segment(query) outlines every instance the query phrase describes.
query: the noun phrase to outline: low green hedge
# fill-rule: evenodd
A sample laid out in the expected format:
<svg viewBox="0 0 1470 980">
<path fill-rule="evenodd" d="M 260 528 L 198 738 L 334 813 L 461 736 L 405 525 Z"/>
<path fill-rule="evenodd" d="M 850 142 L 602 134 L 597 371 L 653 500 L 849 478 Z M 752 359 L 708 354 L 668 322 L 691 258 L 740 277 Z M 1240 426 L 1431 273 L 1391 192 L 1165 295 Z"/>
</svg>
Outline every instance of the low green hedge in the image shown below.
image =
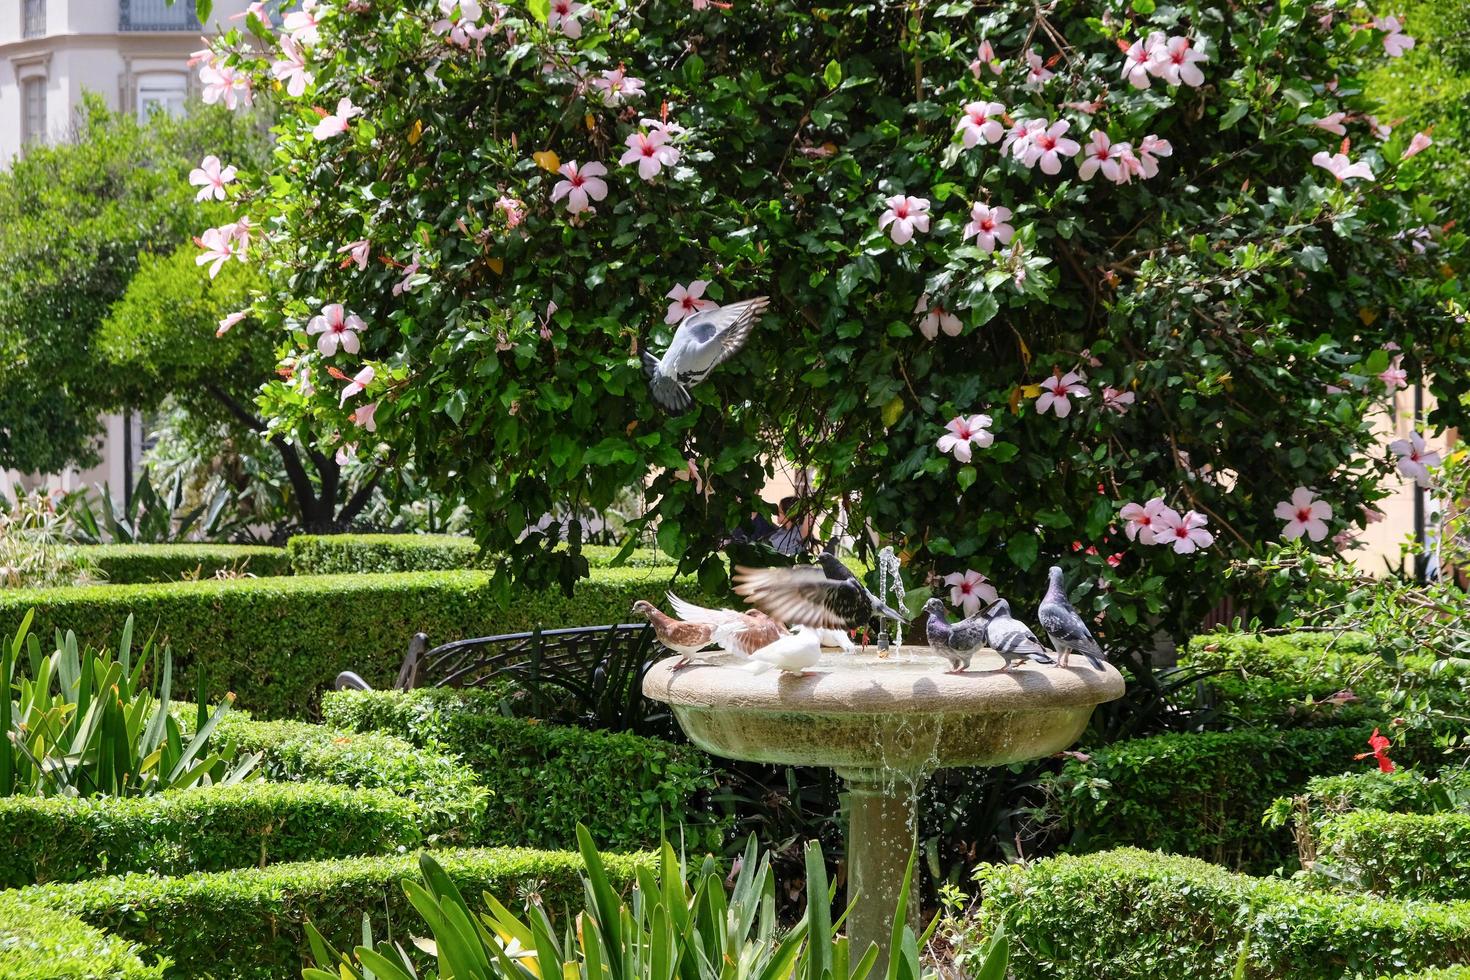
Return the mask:
<svg viewBox="0 0 1470 980">
<path fill-rule="evenodd" d="M 25 901 L 78 916 L 86 922 L 172 959 L 171 976 L 276 980 L 299 975 L 305 946 L 302 922 L 308 919 L 341 949 L 360 942 L 363 915 L 372 919 L 375 938 L 389 937 L 410 949 L 416 919 L 402 891 L 402 881 L 419 877 L 417 857 L 406 855 L 270 866 L 266 868 L 166 878 L 134 873 L 68 884 L 37 886 L 16 893 Z M 480 893 L 487 890 L 515 909 L 524 897 L 535 894 L 564 922 L 563 909 L 582 899 L 581 860 L 575 853 L 513 849 L 439 851 L 434 855 L 478 910 Z M 609 877 L 620 887 L 628 883 L 645 856 L 607 855 Z"/>
<path fill-rule="evenodd" d="M 1237 869 L 1264 872 L 1295 862 L 1295 849 L 1288 829 L 1262 828 L 1262 815 L 1273 800 L 1302 786 L 1312 776 L 1342 771 L 1365 746 L 1371 727 L 1327 727 L 1274 730 L 1257 729 L 1196 734 L 1168 734 L 1118 742 L 1092 751 L 1087 761 L 1068 760 L 1059 773 L 1046 779 L 1053 807 L 1073 834 L 1068 850 L 1093 851 L 1122 846 L 1141 846 L 1202 858 Z M 1410 749 L 1400 746 L 1393 757 L 1407 762 L 1412 756 Z"/>
<path fill-rule="evenodd" d="M 1304 816 L 1313 823 L 1358 810 L 1375 810 L 1402 813 L 1430 813 L 1470 803 L 1470 768 L 1445 768 L 1434 777 L 1418 769 L 1403 768 L 1387 773 L 1374 769 L 1317 777 L 1307 782 L 1303 791 L 1294 797 L 1280 799 L 1272 805 L 1272 814 L 1278 823 L 1290 816 Z"/>
<path fill-rule="evenodd" d="M 465 569 L 483 564 L 479 546 L 471 538 L 449 535 L 411 534 L 345 534 L 341 535 L 298 535 L 289 539 L 286 546 L 292 571 L 299 575 L 354 573 L 377 573 Z M 671 567 L 677 564 L 675 560 L 653 549 L 636 549 L 622 562 L 622 567 L 637 568 Z M 609 568 L 621 549 L 603 546 L 583 546 L 582 553 L 591 568 Z"/>
<path fill-rule="evenodd" d="M 962 955 L 980 950 L 983 935 L 1003 920 L 1011 943 L 1010 967 L 1012 980 L 1195 980 L 1233 975 L 1241 949 L 1247 950 L 1247 975 L 1255 980 L 1340 980 L 1470 961 L 1470 903 L 1442 904 L 1392 901 L 1370 896 L 1347 897 L 1312 891 L 1282 880 L 1241 875 L 1195 859 L 1124 849 L 1093 855 L 1060 857 L 1027 865 L 982 865 L 976 872 L 983 898 L 972 935 L 964 937 Z"/>
<path fill-rule="evenodd" d="M 1317 855 L 1308 879 L 1318 885 L 1408 899 L 1443 901 L 1470 900 L 1470 814 L 1450 812 L 1423 814 L 1363 810 L 1328 819 L 1315 828 Z"/>
<path fill-rule="evenodd" d="M 262 546 L 218 544 L 109 544 L 80 546 L 73 549 L 78 558 L 109 584 L 126 584 L 176 582 L 188 579 L 214 579 L 217 573 L 240 573 L 261 578 L 291 574 L 290 563 L 285 549 Z"/>
<path fill-rule="evenodd" d="M 1452 966 L 1443 968 L 1433 968 L 1408 974 L 1383 975 L 1377 980 L 1470 980 L 1470 967 L 1460 966 Z"/>
<path fill-rule="evenodd" d="M 175 678 L 192 677 L 196 662 L 205 662 L 212 689 L 236 691 L 241 705 L 267 717 L 311 717 L 321 694 L 340 670 L 356 670 L 372 685 L 386 688 L 396 676 L 412 634 L 423 630 L 435 644 L 473 636 L 629 621 L 632 602 L 640 598 L 659 599 L 672 583 L 669 569 L 600 569 L 579 585 L 572 599 L 555 590 L 512 594 L 507 608 L 500 608 L 483 572 L 465 571 L 325 576 L 302 576 L 161 584 L 96 586 L 0 592 L 0 635 L 12 635 L 28 609 L 36 609 L 33 633 L 48 637 L 54 628 L 74 629 L 82 640 L 101 645 L 118 636 L 129 613 L 134 615 L 141 635 L 156 629 L 173 647 Z M 693 580 L 684 579 L 676 586 L 693 601 L 720 601 L 701 596 Z"/>
<path fill-rule="evenodd" d="M 584 823 L 601 845 L 617 850 L 657 845 L 663 827 L 687 826 L 705 846 L 717 847 L 724 828 L 713 826 L 702 805 L 704 795 L 715 788 L 708 756 L 694 748 L 630 734 L 595 731 L 506 717 L 499 712 L 500 692 L 425 689 L 408 692 L 335 692 L 323 697 L 325 721 L 346 730 L 387 732 L 416 743 L 455 752 L 476 771 L 495 798 L 493 817 L 486 828 L 486 843 L 574 848 L 576 823 Z"/>
<path fill-rule="evenodd" d="M 276 784 L 255 780 L 234 786 L 205 788 L 138 798 L 0 798 L 0 888 L 76 880 L 131 871 L 146 871 L 169 875 L 263 865 L 271 863 L 390 853 L 401 847 L 414 847 L 420 839 L 418 805 L 383 790 L 358 790 L 312 783 Z"/>
<path fill-rule="evenodd" d="M 381 789 L 414 803 L 419 830 L 430 842 L 481 843 L 490 795 L 471 769 L 442 753 L 410 744 L 402 739 L 378 732 L 354 733 L 303 722 L 253 720 L 243 713 L 232 713 L 223 717 L 216 732 L 248 752 L 261 752 L 265 777 L 275 782 L 336 784 L 356 789 Z"/>
<path fill-rule="evenodd" d="M 164 977 L 165 962 L 146 965 L 139 956 L 137 944 L 107 934 L 65 913 L 20 902 L 13 893 L 0 893 L 0 980 L 147 980 Z"/>
</svg>

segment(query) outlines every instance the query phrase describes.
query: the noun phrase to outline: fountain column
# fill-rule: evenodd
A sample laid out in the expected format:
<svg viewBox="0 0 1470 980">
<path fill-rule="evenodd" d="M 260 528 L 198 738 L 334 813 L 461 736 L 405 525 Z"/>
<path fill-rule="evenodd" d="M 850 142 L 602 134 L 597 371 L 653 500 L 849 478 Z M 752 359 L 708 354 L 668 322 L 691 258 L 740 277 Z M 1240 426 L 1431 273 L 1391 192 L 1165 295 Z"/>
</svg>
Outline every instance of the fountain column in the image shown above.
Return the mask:
<svg viewBox="0 0 1470 980">
<path fill-rule="evenodd" d="M 848 900 L 857 899 L 845 927 L 854 957 L 862 955 L 870 941 L 876 943 L 880 952 L 876 971 L 885 971 L 897 904 L 908 862 L 916 842 L 917 826 L 915 806 L 919 785 L 895 781 L 892 773 L 877 769 L 844 769 L 837 771 L 849 790 L 849 825 L 847 829 L 847 878 Z M 921 933 L 919 900 L 911 889 L 908 919 L 917 937 Z"/>
</svg>

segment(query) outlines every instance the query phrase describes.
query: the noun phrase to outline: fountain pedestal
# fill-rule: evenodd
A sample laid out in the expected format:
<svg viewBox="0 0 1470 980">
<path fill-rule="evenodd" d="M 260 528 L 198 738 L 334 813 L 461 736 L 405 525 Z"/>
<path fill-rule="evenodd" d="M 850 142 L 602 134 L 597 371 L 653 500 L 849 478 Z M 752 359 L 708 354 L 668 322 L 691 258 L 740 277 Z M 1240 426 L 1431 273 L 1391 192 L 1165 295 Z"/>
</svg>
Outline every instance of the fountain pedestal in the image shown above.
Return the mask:
<svg viewBox="0 0 1470 980">
<path fill-rule="evenodd" d="M 1109 664 L 1099 671 L 1083 661 L 1065 669 L 1029 664 L 1003 672 L 1001 655 L 983 651 L 964 675 L 942 673 L 949 664 L 927 647 L 903 646 L 878 654 L 826 652 L 809 674 L 798 676 L 772 671 L 754 675 L 744 669 L 746 658 L 723 653 L 675 672 L 671 658 L 654 665 L 644 678 L 643 694 L 668 704 L 692 743 L 713 754 L 740 760 L 790 765 L 819 765 L 836 769 L 850 789 L 850 824 L 847 838 L 849 891 L 860 896 L 847 925 L 856 952 L 872 941 L 887 951 L 898 894 L 916 831 L 913 810 L 918 791 L 929 774 L 939 767 L 1004 765 L 1054 754 L 1072 744 L 1083 732 L 1095 706 L 1123 695 L 1123 678 Z"/>
</svg>

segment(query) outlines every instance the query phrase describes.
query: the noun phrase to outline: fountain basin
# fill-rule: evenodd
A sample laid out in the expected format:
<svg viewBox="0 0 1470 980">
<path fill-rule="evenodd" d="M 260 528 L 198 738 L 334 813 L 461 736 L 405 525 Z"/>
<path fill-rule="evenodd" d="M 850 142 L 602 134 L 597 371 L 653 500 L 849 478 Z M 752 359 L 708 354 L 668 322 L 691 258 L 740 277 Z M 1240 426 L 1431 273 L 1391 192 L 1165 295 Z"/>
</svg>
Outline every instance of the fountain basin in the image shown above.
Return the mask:
<svg viewBox="0 0 1470 980">
<path fill-rule="evenodd" d="M 644 678 L 643 693 L 668 704 L 691 741 L 707 752 L 729 758 L 778 764 L 826 766 L 843 772 L 880 770 L 910 778 L 938 767 L 1003 765 L 1047 756 L 1068 747 L 1082 734 L 1096 705 L 1122 696 L 1124 680 L 1109 664 L 1098 670 L 1079 657 L 1067 668 L 1028 664 L 1003 672 L 1001 655 L 982 650 L 964 674 L 946 674 L 947 662 L 926 646 L 902 646 L 882 659 L 872 647 L 865 653 L 824 652 L 821 661 L 804 677 L 773 671 L 753 675 L 743 668 L 746 658 L 724 653 L 675 671 L 669 659 L 654 665 Z"/>
</svg>

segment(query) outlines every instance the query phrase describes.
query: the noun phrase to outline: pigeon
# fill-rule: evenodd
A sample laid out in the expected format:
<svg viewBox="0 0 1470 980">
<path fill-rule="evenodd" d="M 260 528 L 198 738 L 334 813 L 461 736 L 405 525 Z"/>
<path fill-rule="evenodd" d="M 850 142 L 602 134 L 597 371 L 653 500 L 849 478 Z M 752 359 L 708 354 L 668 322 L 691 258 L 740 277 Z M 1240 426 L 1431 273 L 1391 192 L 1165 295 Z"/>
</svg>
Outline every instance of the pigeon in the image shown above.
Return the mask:
<svg viewBox="0 0 1470 980">
<path fill-rule="evenodd" d="M 865 587 L 853 572 L 832 553 L 818 555 L 819 564 L 753 569 L 737 565 L 734 592 L 779 622 L 822 629 L 849 629 L 865 626 L 876 614 L 906 623 L 907 618 L 885 604 Z"/>
<path fill-rule="evenodd" d="M 763 612 L 710 608 L 697 605 L 668 592 L 667 599 L 676 616 L 686 622 L 713 625 L 712 641 L 728 652 L 748 655 L 785 635 L 787 631 Z"/>
<path fill-rule="evenodd" d="M 661 644 L 678 655 L 680 659 L 672 666 L 677 671 L 688 665 L 693 655 L 711 644 L 715 627 L 711 624 L 686 622 L 669 617 L 647 601 L 639 600 L 633 604 L 632 611 L 645 617 L 652 626 L 656 637 Z"/>
<path fill-rule="evenodd" d="M 756 651 L 744 668 L 754 674 L 759 674 L 774 668 L 790 673 L 803 674 L 820 660 L 821 646 L 815 630 L 802 626 L 797 626 L 794 632 Z"/>
<path fill-rule="evenodd" d="M 1095 668 L 1101 669 L 1103 652 L 1087 626 L 1068 599 L 1064 586 L 1062 568 L 1053 565 L 1049 570 L 1049 588 L 1038 609 L 1038 618 L 1058 654 L 1057 662 L 1059 666 L 1067 667 L 1070 653 L 1075 651 L 1084 654 Z"/>
<path fill-rule="evenodd" d="M 931 647 L 937 652 L 945 656 L 951 664 L 951 670 L 947 673 L 961 673 L 968 669 L 973 655 L 988 643 L 987 629 L 990 616 L 985 610 L 954 624 L 948 623 L 943 602 L 937 598 L 930 598 L 923 608 L 929 615 L 926 627 L 926 636 Z"/>
<path fill-rule="evenodd" d="M 817 629 L 817 633 L 820 644 L 824 648 L 835 648 L 845 652 L 849 652 L 855 649 L 855 645 L 846 631 L 839 629 Z"/>
<path fill-rule="evenodd" d="M 1012 617 L 1007 599 L 995 600 L 984 614 L 989 617 L 986 627 L 988 644 L 1003 656 L 1006 662 L 1002 669 L 1007 670 L 1028 659 L 1050 664 L 1054 662 L 1028 626 Z"/>
<path fill-rule="evenodd" d="M 721 363 L 739 351 L 768 305 L 768 298 L 763 296 L 690 315 L 680 323 L 668 348 L 660 359 L 647 351 L 642 351 L 641 358 L 654 401 L 668 413 L 684 413 L 694 404 L 689 389 L 703 381 Z"/>
</svg>

